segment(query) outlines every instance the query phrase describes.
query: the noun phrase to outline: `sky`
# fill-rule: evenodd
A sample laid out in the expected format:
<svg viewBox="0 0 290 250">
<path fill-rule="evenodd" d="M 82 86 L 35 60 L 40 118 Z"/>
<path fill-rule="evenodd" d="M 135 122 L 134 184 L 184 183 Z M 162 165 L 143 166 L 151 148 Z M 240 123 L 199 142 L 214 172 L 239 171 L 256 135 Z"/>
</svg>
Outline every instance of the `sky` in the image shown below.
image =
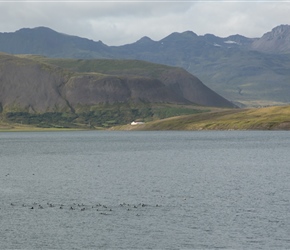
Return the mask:
<svg viewBox="0 0 290 250">
<path fill-rule="evenodd" d="M 205 0 L 193 1 L 179 0 L 173 1 L 159 0 L 122 0 L 105 0 L 101 1 L 95 0 L 63 1 L 59 0 L 17 1 L 10 0 L 6 1 L 0 1 L 0 32 L 14 32 L 22 28 L 32 28 L 42 26 L 48 27 L 58 32 L 87 38 L 96 41 L 101 41 L 109 46 L 133 43 L 145 36 L 158 41 L 174 32 L 192 31 L 198 35 L 213 34 L 222 37 L 238 34 L 248 37 L 260 37 L 265 33 L 270 31 L 275 27 L 281 24 L 290 24 L 290 0 L 263 0 L 246 0 L 242 1 L 234 0 L 215 0 L 209 1 Z"/>
</svg>

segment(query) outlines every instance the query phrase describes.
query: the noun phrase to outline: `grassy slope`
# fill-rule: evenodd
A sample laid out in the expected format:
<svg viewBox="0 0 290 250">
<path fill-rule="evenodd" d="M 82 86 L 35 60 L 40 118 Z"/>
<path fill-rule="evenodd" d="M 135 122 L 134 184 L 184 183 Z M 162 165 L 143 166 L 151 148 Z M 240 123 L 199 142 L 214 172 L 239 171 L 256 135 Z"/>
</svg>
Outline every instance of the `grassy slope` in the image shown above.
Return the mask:
<svg viewBox="0 0 290 250">
<path fill-rule="evenodd" d="M 150 122 L 144 125 L 134 126 L 129 125 L 117 127 L 114 129 L 125 130 L 272 130 L 279 129 L 290 130 L 290 106 L 283 106 L 281 107 L 271 107 L 256 109 L 233 109 L 215 110 L 215 111 L 183 116 L 169 118 L 161 120 Z"/>
</svg>

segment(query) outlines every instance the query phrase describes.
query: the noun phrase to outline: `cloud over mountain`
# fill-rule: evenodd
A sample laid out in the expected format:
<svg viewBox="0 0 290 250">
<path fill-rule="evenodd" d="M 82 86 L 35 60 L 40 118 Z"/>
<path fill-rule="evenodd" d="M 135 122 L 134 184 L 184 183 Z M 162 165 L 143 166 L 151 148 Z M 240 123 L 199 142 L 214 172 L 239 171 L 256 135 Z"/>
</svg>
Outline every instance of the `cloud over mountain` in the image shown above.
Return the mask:
<svg viewBox="0 0 290 250">
<path fill-rule="evenodd" d="M 285 1 L 272 1 L 268 2 L 246 1 L 213 1 L 183 2 L 178 1 L 174 2 L 146 1 L 116 1 L 112 2 L 98 1 L 81 1 L 77 2 L 61 1 L 40 1 L 32 2 L 27 1 L 7 2 L 0 2 L 0 31 L 5 32 L 11 32 L 19 29 L 23 27 L 34 27 L 43 26 L 50 27 L 58 32 L 70 34 L 88 38 L 96 41 L 100 40 L 109 45 L 121 45 L 134 42 L 144 36 L 150 37 L 154 40 L 159 40 L 175 31 L 180 32 L 188 30 L 192 30 L 199 35 L 207 33 L 212 33 L 222 37 L 228 36 L 232 34 L 239 34 L 250 37 L 259 37 L 268 30 L 282 23 L 287 23 L 289 19 L 290 5 Z"/>
</svg>

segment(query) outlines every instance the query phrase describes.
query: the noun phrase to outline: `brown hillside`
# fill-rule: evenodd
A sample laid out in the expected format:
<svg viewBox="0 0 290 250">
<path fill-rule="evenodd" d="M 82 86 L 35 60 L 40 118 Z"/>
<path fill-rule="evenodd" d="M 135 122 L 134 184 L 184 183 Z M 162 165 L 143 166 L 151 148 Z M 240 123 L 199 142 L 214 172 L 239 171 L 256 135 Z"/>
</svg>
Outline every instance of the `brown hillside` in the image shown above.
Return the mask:
<svg viewBox="0 0 290 250">
<path fill-rule="evenodd" d="M 131 101 L 135 102 L 142 101 L 146 102 L 189 103 L 185 98 L 172 90 L 159 80 L 144 77 L 128 76 L 122 76 L 120 77 L 94 73 L 79 73 L 73 72 L 54 66 L 28 59 L 1 53 L 0 58 L 0 111 L 20 111 L 40 113 L 58 111 L 58 112 L 67 111 L 74 111 L 77 105 L 93 105 L 101 103 L 107 103 L 126 102 Z"/>
</svg>

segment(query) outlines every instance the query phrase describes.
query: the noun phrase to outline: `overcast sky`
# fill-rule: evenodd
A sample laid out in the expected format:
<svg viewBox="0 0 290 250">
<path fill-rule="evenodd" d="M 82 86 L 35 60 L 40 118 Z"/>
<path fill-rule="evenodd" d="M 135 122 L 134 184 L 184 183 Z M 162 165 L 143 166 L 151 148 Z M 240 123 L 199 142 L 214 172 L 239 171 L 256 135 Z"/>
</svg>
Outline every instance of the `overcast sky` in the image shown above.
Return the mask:
<svg viewBox="0 0 290 250">
<path fill-rule="evenodd" d="M 250 37 L 260 37 L 273 28 L 281 24 L 290 24 L 290 1 L 281 0 L 263 1 L 246 0 L 242 1 L 222 1 L 218 0 L 206 1 L 164 1 L 160 0 L 126 1 L 105 1 L 84 0 L 74 1 L 26 1 L 0 0 L 0 32 L 13 32 L 22 28 L 32 28 L 40 26 L 48 27 L 62 33 L 84 37 L 110 45 L 121 45 L 135 42 L 143 36 L 147 36 L 156 41 L 161 39 L 174 32 L 192 31 L 199 35 L 210 33 L 222 37 L 238 34 Z"/>
</svg>

